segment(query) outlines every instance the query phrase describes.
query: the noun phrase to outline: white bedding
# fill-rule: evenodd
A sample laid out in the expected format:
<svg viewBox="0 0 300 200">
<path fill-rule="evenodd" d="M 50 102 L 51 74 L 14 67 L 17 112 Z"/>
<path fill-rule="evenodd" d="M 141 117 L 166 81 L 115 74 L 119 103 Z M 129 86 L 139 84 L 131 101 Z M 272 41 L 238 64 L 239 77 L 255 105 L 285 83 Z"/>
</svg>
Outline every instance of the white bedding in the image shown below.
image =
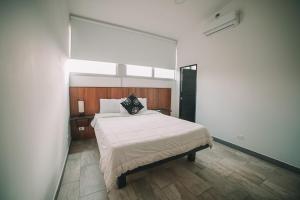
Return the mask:
<svg viewBox="0 0 300 200">
<path fill-rule="evenodd" d="M 104 178 L 106 185 L 108 191 L 116 186 L 117 177 L 129 170 L 160 160 L 186 152 L 200 146 L 208 144 L 212 146 L 212 139 L 206 128 L 201 125 L 182 120 L 177 118 L 164 115 L 157 112 L 148 110 L 136 115 L 131 115 L 123 113 L 111 113 L 96 114 L 91 124 L 94 127 L 101 156 L 100 163 L 101 170 L 104 174 Z"/>
</svg>

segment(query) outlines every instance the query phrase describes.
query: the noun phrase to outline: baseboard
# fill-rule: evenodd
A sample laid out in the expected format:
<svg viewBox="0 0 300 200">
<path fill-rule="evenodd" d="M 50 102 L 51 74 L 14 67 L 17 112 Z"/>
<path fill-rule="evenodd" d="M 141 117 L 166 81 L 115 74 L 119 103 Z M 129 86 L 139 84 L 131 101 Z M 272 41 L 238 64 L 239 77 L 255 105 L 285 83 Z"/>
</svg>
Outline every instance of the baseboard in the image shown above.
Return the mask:
<svg viewBox="0 0 300 200">
<path fill-rule="evenodd" d="M 68 150 L 65 157 L 64 164 L 60 177 L 59 183 L 58 183 L 55 194 L 53 199 L 56 200 L 57 200 L 58 196 L 61 186 L 63 177 L 65 170 L 67 160 L 69 152 L 70 144 L 69 142 L 68 149 Z"/>
<path fill-rule="evenodd" d="M 280 167 L 296 173 L 299 173 L 300 175 L 300 168 L 298 168 L 296 167 L 283 162 L 272 158 L 264 155 L 239 146 L 229 142 L 223 140 L 215 137 L 213 137 L 216 142 L 220 143 L 237 150 L 242 152 L 260 159 L 273 164 Z"/>
</svg>

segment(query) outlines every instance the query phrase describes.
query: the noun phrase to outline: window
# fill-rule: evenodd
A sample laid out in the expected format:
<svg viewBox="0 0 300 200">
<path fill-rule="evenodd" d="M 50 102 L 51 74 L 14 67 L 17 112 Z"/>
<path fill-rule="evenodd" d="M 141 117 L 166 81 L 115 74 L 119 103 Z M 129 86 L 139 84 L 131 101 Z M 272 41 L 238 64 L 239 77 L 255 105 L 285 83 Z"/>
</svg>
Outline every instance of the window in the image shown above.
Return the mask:
<svg viewBox="0 0 300 200">
<path fill-rule="evenodd" d="M 67 64 L 67 65 L 69 72 L 85 73 L 94 74 L 114 75 L 116 75 L 117 69 L 117 64 L 113 63 L 100 62 L 94 61 L 82 60 L 72 59 L 68 59 Z"/>
<path fill-rule="evenodd" d="M 163 78 L 170 79 L 174 79 L 174 70 L 166 69 L 159 68 L 155 68 L 154 71 L 154 77 L 157 78 Z"/>
<path fill-rule="evenodd" d="M 197 69 L 196 65 L 194 65 L 189 68 L 192 70 L 197 70 L 196 67 Z"/>
<path fill-rule="evenodd" d="M 139 66 L 135 65 L 126 65 L 126 75 L 131 76 L 149 77 L 152 77 L 152 67 Z"/>
</svg>

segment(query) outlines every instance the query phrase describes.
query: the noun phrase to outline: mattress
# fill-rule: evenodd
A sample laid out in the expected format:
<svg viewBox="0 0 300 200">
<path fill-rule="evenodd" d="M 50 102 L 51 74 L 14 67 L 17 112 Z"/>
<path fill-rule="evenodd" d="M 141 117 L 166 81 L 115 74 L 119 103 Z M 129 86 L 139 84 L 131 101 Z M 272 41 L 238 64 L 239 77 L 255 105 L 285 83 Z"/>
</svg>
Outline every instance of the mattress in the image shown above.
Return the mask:
<svg viewBox="0 0 300 200">
<path fill-rule="evenodd" d="M 207 144 L 212 145 L 212 138 L 204 126 L 162 114 L 158 112 L 148 110 L 135 115 L 130 115 L 126 113 L 110 113 L 96 114 L 91 124 L 94 127 L 100 153 L 100 166 L 101 170 L 104 174 L 105 183 L 108 191 L 116 186 L 117 177 L 129 170 L 173 156 L 177 155 Z"/>
</svg>

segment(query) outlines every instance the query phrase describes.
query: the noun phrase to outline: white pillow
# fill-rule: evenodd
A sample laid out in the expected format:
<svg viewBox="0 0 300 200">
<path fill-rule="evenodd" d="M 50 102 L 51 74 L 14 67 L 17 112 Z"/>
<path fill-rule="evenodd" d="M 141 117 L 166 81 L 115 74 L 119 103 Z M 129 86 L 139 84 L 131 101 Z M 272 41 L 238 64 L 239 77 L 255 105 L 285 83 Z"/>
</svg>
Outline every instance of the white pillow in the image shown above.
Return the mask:
<svg viewBox="0 0 300 200">
<path fill-rule="evenodd" d="M 100 99 L 100 113 L 120 113 L 120 106 L 121 100 L 119 99 Z"/>
<path fill-rule="evenodd" d="M 143 109 L 138 112 L 144 111 L 147 111 L 147 98 L 138 98 L 138 99 L 144 107 Z M 119 108 L 119 112 L 124 113 L 128 113 L 126 109 L 120 104 Z M 126 98 L 121 98 L 120 101 L 120 103 L 124 101 Z"/>
<path fill-rule="evenodd" d="M 144 107 L 141 111 L 145 111 L 148 110 L 147 107 L 147 98 L 138 98 L 138 99 Z"/>
</svg>

